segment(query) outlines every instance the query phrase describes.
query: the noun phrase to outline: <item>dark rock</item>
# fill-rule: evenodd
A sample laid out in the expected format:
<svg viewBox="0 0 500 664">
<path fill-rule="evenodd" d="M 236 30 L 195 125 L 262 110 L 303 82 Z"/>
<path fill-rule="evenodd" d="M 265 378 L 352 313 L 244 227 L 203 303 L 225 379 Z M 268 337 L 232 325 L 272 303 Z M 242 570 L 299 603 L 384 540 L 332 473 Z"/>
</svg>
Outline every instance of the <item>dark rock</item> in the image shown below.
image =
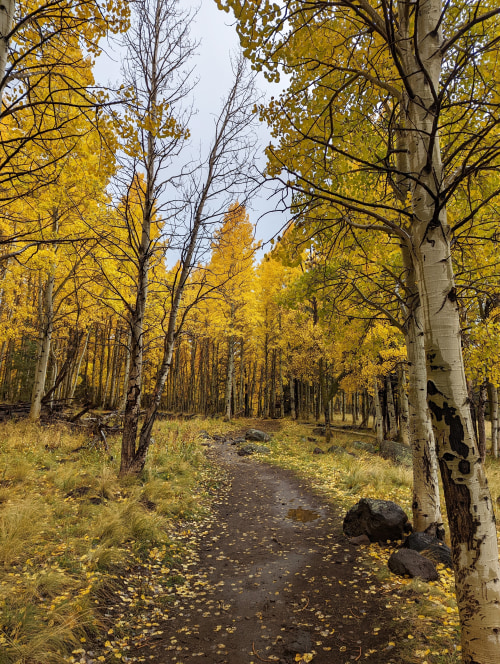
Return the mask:
<svg viewBox="0 0 500 664">
<path fill-rule="evenodd" d="M 249 456 L 256 453 L 266 454 L 270 453 L 270 449 L 267 447 L 262 445 L 258 445 L 253 443 L 248 444 L 244 445 L 238 449 L 237 454 L 240 456 Z"/>
<path fill-rule="evenodd" d="M 322 449 L 318 447 L 315 447 L 313 450 L 313 454 L 319 455 L 321 454 L 325 454 L 325 451 Z"/>
<path fill-rule="evenodd" d="M 345 448 L 333 445 L 328 448 L 327 452 L 336 454 L 341 455 L 348 455 L 353 457 L 357 457 L 354 453 L 348 452 Z"/>
<path fill-rule="evenodd" d="M 425 532 L 416 532 L 410 534 L 403 543 L 402 547 L 421 553 L 422 555 L 436 563 L 441 563 L 447 567 L 452 568 L 451 550 L 446 544 L 439 539 Z"/>
<path fill-rule="evenodd" d="M 368 536 L 364 534 L 352 538 L 348 541 L 352 544 L 357 546 L 360 545 L 367 545 L 371 543 L 371 542 Z"/>
<path fill-rule="evenodd" d="M 375 447 L 373 444 L 362 441 L 355 441 L 350 444 L 355 448 L 361 450 L 367 451 L 371 453 L 375 453 L 376 451 Z"/>
<path fill-rule="evenodd" d="M 317 442 L 317 439 L 314 437 L 309 436 L 308 438 L 307 436 L 307 441 L 310 442 Z"/>
<path fill-rule="evenodd" d="M 266 442 L 270 440 L 270 435 L 265 432 L 255 429 L 250 429 L 245 433 L 245 438 L 247 441 Z"/>
<path fill-rule="evenodd" d="M 395 441 L 382 441 L 380 448 L 380 453 L 384 458 L 392 460 L 401 465 L 412 466 L 413 461 L 412 456 L 412 452 L 410 448 L 402 443 Z"/>
<path fill-rule="evenodd" d="M 313 645 L 310 633 L 303 630 L 298 630 L 290 635 L 290 639 L 284 646 L 285 655 L 292 655 L 308 653 L 313 649 Z"/>
<path fill-rule="evenodd" d="M 373 542 L 382 542 L 403 539 L 405 535 L 411 531 L 411 525 L 406 514 L 400 506 L 391 501 L 363 498 L 354 506 L 347 513 L 343 523 L 343 531 L 350 538 L 365 534 Z"/>
<path fill-rule="evenodd" d="M 411 578 L 418 577 L 426 581 L 433 581 L 438 580 L 439 576 L 435 566 L 433 562 L 416 551 L 409 549 L 405 549 L 401 548 L 390 556 L 388 563 L 389 569 L 395 574 L 402 576 L 409 575 Z"/>
</svg>

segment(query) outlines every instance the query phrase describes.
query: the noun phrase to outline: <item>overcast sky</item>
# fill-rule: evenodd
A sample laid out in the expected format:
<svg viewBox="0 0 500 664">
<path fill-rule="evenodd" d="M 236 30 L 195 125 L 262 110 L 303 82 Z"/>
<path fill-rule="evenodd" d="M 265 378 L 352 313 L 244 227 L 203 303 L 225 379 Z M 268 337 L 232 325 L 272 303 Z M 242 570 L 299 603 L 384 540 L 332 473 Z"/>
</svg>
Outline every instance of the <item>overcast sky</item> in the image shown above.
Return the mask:
<svg viewBox="0 0 500 664">
<path fill-rule="evenodd" d="M 230 56 L 238 51 L 239 45 L 235 28 L 232 24 L 232 15 L 218 10 L 214 0 L 203 0 L 191 4 L 200 8 L 192 28 L 192 37 L 199 45 L 195 65 L 195 74 L 198 80 L 194 93 L 194 105 L 197 110 L 196 116 L 192 118 L 191 127 L 193 149 L 208 147 L 208 143 L 213 133 L 213 119 L 220 109 L 221 101 L 232 84 L 232 76 Z M 287 214 L 274 210 L 280 204 L 277 196 L 267 200 L 273 190 L 269 189 L 255 198 L 249 211 L 251 221 L 257 225 L 256 237 L 266 242 L 281 229 L 288 219 Z M 100 58 L 95 71 L 98 82 L 118 81 L 120 71 L 120 57 L 117 51 L 107 46 L 107 54 Z M 265 126 L 261 125 L 257 130 L 262 149 L 262 153 L 269 140 L 269 135 Z M 262 77 L 259 84 L 266 96 L 272 94 L 268 83 Z M 180 0 L 181 7 L 185 6 L 187 0 Z M 265 166 L 264 156 L 260 165 Z M 270 249 L 268 244 L 265 250 Z"/>
</svg>

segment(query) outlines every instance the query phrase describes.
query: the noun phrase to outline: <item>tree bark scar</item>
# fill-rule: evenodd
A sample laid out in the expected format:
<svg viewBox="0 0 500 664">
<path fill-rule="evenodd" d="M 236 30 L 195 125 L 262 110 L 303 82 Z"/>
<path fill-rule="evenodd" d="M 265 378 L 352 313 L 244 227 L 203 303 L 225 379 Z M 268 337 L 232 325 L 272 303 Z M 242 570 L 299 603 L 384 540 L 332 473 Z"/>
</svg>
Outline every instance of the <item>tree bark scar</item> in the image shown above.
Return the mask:
<svg viewBox="0 0 500 664">
<path fill-rule="evenodd" d="M 460 546 L 465 542 L 468 550 L 473 551 L 477 549 L 477 539 L 476 535 L 479 522 L 473 516 L 473 511 L 471 505 L 469 490 L 466 486 L 455 482 L 452 477 L 452 472 L 444 461 L 440 459 L 439 462 L 441 470 L 443 482 L 450 491 L 450 495 L 454 495 L 454 501 L 455 509 L 449 511 L 448 516 L 450 523 L 450 533 L 452 537 L 452 554 L 455 569 L 459 569 L 458 560 L 460 553 Z"/>
</svg>

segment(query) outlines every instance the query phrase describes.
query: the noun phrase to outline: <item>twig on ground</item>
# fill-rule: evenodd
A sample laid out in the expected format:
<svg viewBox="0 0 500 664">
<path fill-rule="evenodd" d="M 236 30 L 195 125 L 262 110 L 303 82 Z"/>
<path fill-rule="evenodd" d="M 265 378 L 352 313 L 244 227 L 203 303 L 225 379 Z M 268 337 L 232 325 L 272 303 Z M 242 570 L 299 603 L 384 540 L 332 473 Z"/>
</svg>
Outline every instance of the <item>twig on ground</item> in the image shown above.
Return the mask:
<svg viewBox="0 0 500 664">
<path fill-rule="evenodd" d="M 270 663 L 272 663 L 276 660 L 266 659 L 265 659 L 259 656 L 255 649 L 255 645 L 253 641 L 252 646 L 252 654 L 258 659 L 263 662 Z"/>
</svg>

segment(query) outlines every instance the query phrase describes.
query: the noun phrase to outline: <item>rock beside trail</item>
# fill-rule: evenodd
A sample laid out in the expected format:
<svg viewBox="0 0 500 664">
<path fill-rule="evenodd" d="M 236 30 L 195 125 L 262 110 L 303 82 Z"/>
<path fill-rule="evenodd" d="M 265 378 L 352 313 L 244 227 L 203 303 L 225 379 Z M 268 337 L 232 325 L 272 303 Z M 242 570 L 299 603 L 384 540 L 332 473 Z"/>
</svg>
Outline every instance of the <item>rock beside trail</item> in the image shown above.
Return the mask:
<svg viewBox="0 0 500 664">
<path fill-rule="evenodd" d="M 330 453 L 333 453 L 339 455 L 348 455 L 354 457 L 357 455 L 347 451 L 345 448 L 333 445 L 329 447 L 327 451 Z"/>
<path fill-rule="evenodd" d="M 410 549 L 402 548 L 392 554 L 388 561 L 388 568 L 395 574 L 401 576 L 409 575 L 411 578 L 418 577 L 426 581 L 433 581 L 438 580 L 439 576 L 435 566 L 433 562 L 416 551 Z"/>
<path fill-rule="evenodd" d="M 380 453 L 382 457 L 389 459 L 401 465 L 410 466 L 413 464 L 411 448 L 397 441 L 387 441 L 383 440 L 380 445 Z"/>
<path fill-rule="evenodd" d="M 313 454 L 318 455 L 325 454 L 325 451 L 322 449 L 318 447 L 315 447 L 313 450 Z"/>
<path fill-rule="evenodd" d="M 348 543 L 358 546 L 361 545 L 367 545 L 371 544 L 371 542 L 368 536 L 364 534 L 351 538 Z"/>
<path fill-rule="evenodd" d="M 364 534 L 368 536 L 371 542 L 383 542 L 403 539 L 411 530 L 411 525 L 405 512 L 400 506 L 391 501 L 367 498 L 363 498 L 348 511 L 343 522 L 343 532 L 350 538 Z"/>
<path fill-rule="evenodd" d="M 247 441 L 266 442 L 270 441 L 270 436 L 266 432 L 256 429 L 250 429 L 246 431 L 245 438 Z"/>
<path fill-rule="evenodd" d="M 404 542 L 402 547 L 418 552 L 435 563 L 440 563 L 451 569 L 452 567 L 451 549 L 446 544 L 437 538 L 425 532 L 416 532 L 410 534 Z"/>
<path fill-rule="evenodd" d="M 267 446 L 260 445 L 253 443 L 249 443 L 244 445 L 243 445 L 238 449 L 237 454 L 240 456 L 249 456 L 253 454 L 259 453 L 264 454 L 270 454 L 270 450 Z"/>
<path fill-rule="evenodd" d="M 356 448 L 357 449 L 367 451 L 371 453 L 375 453 L 376 451 L 375 447 L 373 444 L 362 441 L 355 441 L 351 443 L 352 447 Z"/>
</svg>

